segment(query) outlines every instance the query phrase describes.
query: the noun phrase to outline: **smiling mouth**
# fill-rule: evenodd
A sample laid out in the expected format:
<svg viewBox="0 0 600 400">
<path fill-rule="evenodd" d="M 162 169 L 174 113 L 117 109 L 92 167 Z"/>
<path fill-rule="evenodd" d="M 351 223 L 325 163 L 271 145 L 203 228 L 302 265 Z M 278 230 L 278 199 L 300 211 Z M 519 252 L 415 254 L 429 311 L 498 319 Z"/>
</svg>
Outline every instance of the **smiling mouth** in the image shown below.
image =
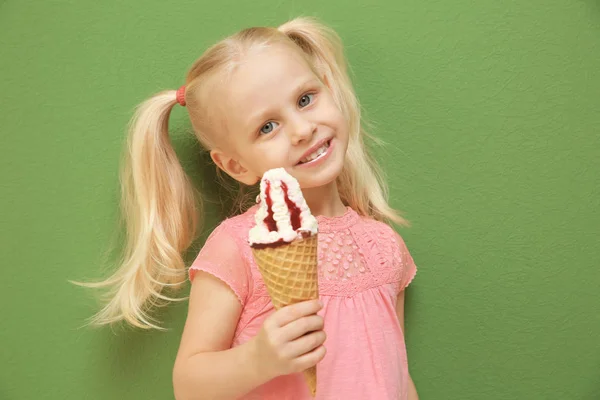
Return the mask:
<svg viewBox="0 0 600 400">
<path fill-rule="evenodd" d="M 329 140 L 314 152 L 300 161 L 297 165 L 301 165 L 317 159 L 321 157 L 326 154 L 326 153 L 329 148 L 331 140 Z"/>
</svg>

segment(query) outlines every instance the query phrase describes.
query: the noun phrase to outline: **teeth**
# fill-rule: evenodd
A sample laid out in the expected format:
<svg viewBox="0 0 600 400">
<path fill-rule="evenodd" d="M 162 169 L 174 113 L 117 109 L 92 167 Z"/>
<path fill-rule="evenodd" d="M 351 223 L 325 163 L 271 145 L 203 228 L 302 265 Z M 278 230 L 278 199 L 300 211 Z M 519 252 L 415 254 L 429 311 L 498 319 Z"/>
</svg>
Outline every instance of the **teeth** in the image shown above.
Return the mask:
<svg viewBox="0 0 600 400">
<path fill-rule="evenodd" d="M 305 163 L 313 160 L 325 153 L 329 146 L 329 145 L 330 144 L 326 143 L 314 152 L 300 161 L 301 163 Z"/>
</svg>

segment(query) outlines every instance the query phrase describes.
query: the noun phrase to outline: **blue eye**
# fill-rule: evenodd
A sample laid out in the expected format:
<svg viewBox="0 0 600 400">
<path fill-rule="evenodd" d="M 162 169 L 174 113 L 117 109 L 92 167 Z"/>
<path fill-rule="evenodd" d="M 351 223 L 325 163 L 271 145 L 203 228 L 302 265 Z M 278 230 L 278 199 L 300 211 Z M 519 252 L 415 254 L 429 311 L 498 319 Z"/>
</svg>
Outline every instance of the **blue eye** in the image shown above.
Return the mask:
<svg viewBox="0 0 600 400">
<path fill-rule="evenodd" d="M 304 94 L 299 100 L 298 105 L 302 108 L 307 106 L 311 103 L 312 103 L 314 96 L 314 94 Z"/>
<path fill-rule="evenodd" d="M 262 126 L 262 127 L 260 130 L 261 133 L 266 134 L 271 133 L 278 125 L 278 123 L 271 121 Z"/>
</svg>

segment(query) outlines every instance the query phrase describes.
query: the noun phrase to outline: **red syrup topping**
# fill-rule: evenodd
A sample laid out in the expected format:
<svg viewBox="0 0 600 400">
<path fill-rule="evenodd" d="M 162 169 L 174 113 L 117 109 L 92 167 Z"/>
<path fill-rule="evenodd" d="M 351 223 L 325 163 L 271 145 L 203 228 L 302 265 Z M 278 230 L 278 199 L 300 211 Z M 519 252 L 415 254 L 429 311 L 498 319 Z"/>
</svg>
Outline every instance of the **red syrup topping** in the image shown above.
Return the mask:
<svg viewBox="0 0 600 400">
<path fill-rule="evenodd" d="M 273 217 L 274 213 L 272 209 L 272 200 L 270 196 L 270 191 L 271 189 L 270 182 L 267 181 L 266 184 L 265 196 L 267 205 L 267 216 L 264 220 L 265 225 L 268 227 L 269 231 L 277 231 L 277 228 L 276 223 Z"/>
<path fill-rule="evenodd" d="M 282 239 L 272 243 L 255 243 L 251 245 L 251 248 L 256 249 L 275 248 L 284 245 L 288 244 L 290 243 L 286 242 Z"/>
<path fill-rule="evenodd" d="M 301 221 L 300 216 L 301 210 L 294 202 L 290 200 L 288 192 L 288 188 L 286 184 L 282 181 L 282 189 L 284 193 L 284 198 L 290 212 L 290 220 L 293 230 L 298 230 L 301 226 Z M 267 205 L 267 216 L 264 220 L 265 225 L 268 227 L 269 231 L 277 231 L 276 223 L 273 216 L 274 214 L 272 207 L 273 204 L 270 195 L 271 187 L 270 182 L 267 181 L 266 184 L 265 194 Z"/>
<path fill-rule="evenodd" d="M 289 198 L 288 189 L 287 185 L 282 181 L 282 189 L 284 192 L 284 197 L 289 210 L 290 210 L 290 218 L 292 229 L 297 231 L 301 226 L 300 208 Z M 272 209 L 272 200 L 270 196 L 271 187 L 270 182 L 266 182 L 265 196 L 267 204 L 267 217 L 265 217 L 264 222 L 270 231 L 277 231 L 277 227 L 274 218 L 274 213 Z M 272 243 L 254 243 L 251 247 L 255 249 L 275 248 L 289 243 L 281 239 Z M 310 232 L 306 231 L 300 231 L 302 238 L 311 237 Z"/>
<path fill-rule="evenodd" d="M 284 192 L 284 197 L 287 205 L 290 212 L 290 219 L 293 231 L 297 231 L 301 227 L 300 214 L 301 211 L 297 205 L 289 199 L 288 188 L 286 184 L 283 181 L 281 184 Z"/>
</svg>

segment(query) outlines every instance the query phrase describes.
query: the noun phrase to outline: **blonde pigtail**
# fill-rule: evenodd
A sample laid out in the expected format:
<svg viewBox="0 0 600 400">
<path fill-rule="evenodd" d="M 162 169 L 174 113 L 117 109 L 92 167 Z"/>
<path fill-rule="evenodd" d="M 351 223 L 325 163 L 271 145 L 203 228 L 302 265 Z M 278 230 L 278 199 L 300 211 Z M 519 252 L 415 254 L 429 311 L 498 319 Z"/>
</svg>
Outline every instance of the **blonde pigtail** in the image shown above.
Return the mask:
<svg viewBox="0 0 600 400">
<path fill-rule="evenodd" d="M 129 125 L 128 139 L 121 170 L 121 211 L 126 230 L 126 240 L 120 266 L 114 274 L 102 282 L 81 284 L 88 287 L 105 288 L 110 301 L 90 320 L 93 325 L 103 325 L 123 321 L 140 328 L 161 328 L 151 321 L 150 310 L 166 302 L 178 300 L 164 295 L 163 289 L 176 287 L 185 282 L 187 275 L 182 254 L 192 243 L 196 232 L 201 201 L 178 160 L 169 138 L 168 123 L 170 113 L 177 100 L 175 91 L 164 91 L 143 102 L 137 109 Z"/>
</svg>

